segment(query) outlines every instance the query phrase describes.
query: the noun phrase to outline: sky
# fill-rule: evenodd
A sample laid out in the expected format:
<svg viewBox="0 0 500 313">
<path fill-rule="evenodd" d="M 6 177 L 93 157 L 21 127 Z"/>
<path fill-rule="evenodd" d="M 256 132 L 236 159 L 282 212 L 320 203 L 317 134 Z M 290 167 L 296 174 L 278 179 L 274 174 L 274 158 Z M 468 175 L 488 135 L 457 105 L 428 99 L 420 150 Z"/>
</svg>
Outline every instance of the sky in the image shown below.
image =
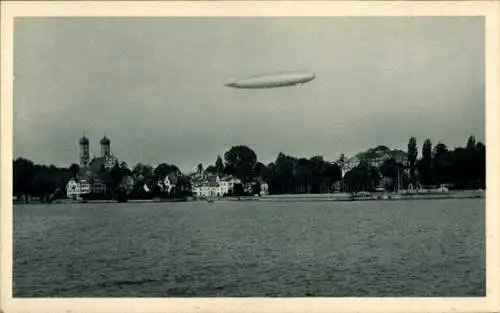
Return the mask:
<svg viewBox="0 0 500 313">
<path fill-rule="evenodd" d="M 255 151 L 260 161 L 266 164 L 275 160 L 279 152 L 301 157 L 320 155 L 333 162 L 343 153 L 348 157 L 378 145 L 406 150 L 409 137 L 416 136 L 419 148 L 427 137 L 434 143 L 443 142 L 451 148 L 464 145 L 471 134 L 484 143 L 485 132 L 484 103 L 484 20 L 480 17 L 356 17 L 294 18 L 171 18 L 16 18 L 14 33 L 14 158 L 25 157 L 37 163 L 65 166 L 78 162 L 78 141 L 84 134 L 90 141 L 91 155 L 100 156 L 99 142 L 104 134 L 110 139 L 112 152 L 131 167 L 139 162 L 155 166 L 163 162 L 176 165 L 186 172 L 193 170 L 199 162 L 207 167 L 234 145 L 247 145 Z M 315 73 L 316 79 L 304 85 L 260 90 L 232 89 L 224 85 L 234 80 L 260 74 L 295 70 Z"/>
</svg>

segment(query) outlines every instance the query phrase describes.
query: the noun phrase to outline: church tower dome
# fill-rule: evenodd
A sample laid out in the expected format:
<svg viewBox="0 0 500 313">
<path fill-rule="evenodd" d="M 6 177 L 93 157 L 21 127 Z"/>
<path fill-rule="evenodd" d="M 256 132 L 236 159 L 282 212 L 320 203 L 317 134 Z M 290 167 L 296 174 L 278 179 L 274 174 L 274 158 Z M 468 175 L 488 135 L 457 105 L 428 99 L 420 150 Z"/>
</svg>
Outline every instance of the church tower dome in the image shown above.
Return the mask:
<svg viewBox="0 0 500 313">
<path fill-rule="evenodd" d="M 84 136 L 79 140 L 79 144 L 82 145 L 89 145 L 89 140 Z"/>
<path fill-rule="evenodd" d="M 89 163 L 90 156 L 89 147 L 89 140 L 84 136 L 79 140 L 80 154 L 80 167 L 83 168 L 87 168 L 87 167 Z"/>
<path fill-rule="evenodd" d="M 103 145 L 110 145 L 110 140 L 105 136 L 101 139 L 100 144 Z"/>
<path fill-rule="evenodd" d="M 110 145 L 110 140 L 105 136 L 101 139 L 100 143 L 101 147 L 101 156 L 103 157 L 107 157 L 111 156 Z"/>
</svg>

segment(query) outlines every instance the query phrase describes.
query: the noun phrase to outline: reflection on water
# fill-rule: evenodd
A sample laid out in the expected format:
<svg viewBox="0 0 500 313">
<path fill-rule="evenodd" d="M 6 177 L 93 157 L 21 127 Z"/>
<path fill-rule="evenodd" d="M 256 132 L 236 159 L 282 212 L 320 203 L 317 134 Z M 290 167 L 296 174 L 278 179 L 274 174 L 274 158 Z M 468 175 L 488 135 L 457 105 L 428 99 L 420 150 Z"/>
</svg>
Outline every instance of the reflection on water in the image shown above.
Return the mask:
<svg viewBox="0 0 500 313">
<path fill-rule="evenodd" d="M 485 204 L 483 199 L 383 202 L 304 202 L 300 203 L 218 202 L 211 204 L 202 202 L 166 203 L 31 205 L 14 207 L 14 269 L 13 292 L 15 297 L 91 297 L 278 296 L 286 297 L 323 296 L 485 296 Z"/>
</svg>

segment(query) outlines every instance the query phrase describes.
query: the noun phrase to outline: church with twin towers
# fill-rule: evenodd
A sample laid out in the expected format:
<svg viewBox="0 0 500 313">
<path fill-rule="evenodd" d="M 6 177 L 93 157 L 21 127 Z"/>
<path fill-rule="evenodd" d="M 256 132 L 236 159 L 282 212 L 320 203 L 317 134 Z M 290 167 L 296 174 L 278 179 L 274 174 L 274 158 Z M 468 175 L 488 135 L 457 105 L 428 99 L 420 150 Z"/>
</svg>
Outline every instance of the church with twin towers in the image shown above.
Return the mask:
<svg viewBox="0 0 500 313">
<path fill-rule="evenodd" d="M 94 177 L 104 170 L 109 171 L 116 165 L 118 164 L 118 159 L 114 155 L 111 150 L 111 142 L 105 135 L 100 141 L 100 156 L 91 158 L 90 155 L 90 140 L 84 136 L 79 140 L 79 156 L 80 174 L 80 178 L 87 178 Z"/>
</svg>

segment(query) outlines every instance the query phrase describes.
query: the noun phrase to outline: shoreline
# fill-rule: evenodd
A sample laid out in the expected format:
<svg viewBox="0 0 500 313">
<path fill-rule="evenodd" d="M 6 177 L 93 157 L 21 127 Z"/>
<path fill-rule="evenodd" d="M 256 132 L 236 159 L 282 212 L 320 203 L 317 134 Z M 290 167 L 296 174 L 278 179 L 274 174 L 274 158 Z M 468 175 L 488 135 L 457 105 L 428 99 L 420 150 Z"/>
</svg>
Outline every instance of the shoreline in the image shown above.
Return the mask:
<svg viewBox="0 0 500 313">
<path fill-rule="evenodd" d="M 437 193 L 388 193 L 380 192 L 355 194 L 345 193 L 315 194 L 293 194 L 271 195 L 259 196 L 223 197 L 216 197 L 205 199 L 187 198 L 189 199 L 131 199 L 125 202 L 119 202 L 115 200 L 90 200 L 84 201 L 65 199 L 57 200 L 51 203 L 45 203 L 46 204 L 84 204 L 107 203 L 168 203 L 191 202 L 209 202 L 248 201 L 279 202 L 328 202 L 349 201 L 353 202 L 358 201 L 400 201 L 423 200 L 452 199 L 485 199 L 485 191 L 469 190 L 458 190 L 449 192 Z M 14 205 L 37 204 L 44 204 L 43 202 L 17 203 L 13 202 Z"/>
<path fill-rule="evenodd" d="M 205 201 L 209 200 L 216 201 L 253 201 L 276 202 L 326 202 L 349 201 L 397 201 L 420 200 L 453 199 L 485 199 L 485 192 L 476 190 L 455 190 L 457 191 L 441 192 L 409 193 L 398 193 L 378 192 L 354 194 L 348 193 L 308 194 L 286 194 L 276 195 L 254 196 L 248 196 L 219 198 L 215 197 L 207 199 L 198 199 L 193 201 Z"/>
</svg>

